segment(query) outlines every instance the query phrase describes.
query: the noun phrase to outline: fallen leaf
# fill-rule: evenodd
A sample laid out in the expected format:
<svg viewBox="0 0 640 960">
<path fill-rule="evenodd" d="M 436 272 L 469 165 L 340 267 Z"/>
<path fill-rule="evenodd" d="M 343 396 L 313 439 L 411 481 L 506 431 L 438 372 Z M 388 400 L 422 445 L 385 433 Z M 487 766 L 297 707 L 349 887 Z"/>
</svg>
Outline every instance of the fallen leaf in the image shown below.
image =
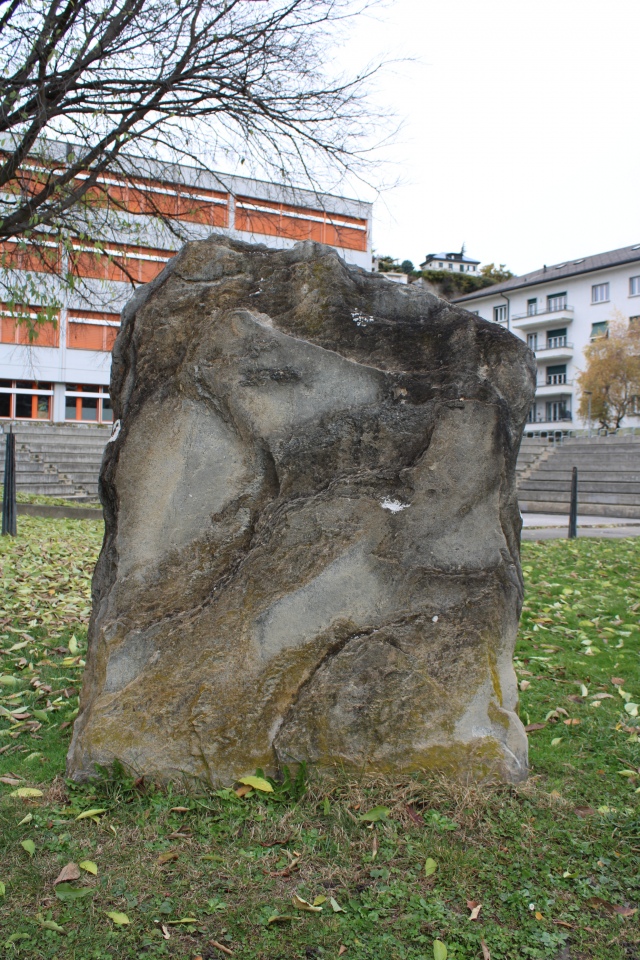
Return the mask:
<svg viewBox="0 0 640 960">
<path fill-rule="evenodd" d="M 624 679 L 617 677 L 612 677 L 611 679 L 611 683 L 616 686 L 621 686 L 625 683 Z"/>
<path fill-rule="evenodd" d="M 82 820 L 82 819 L 98 817 L 98 816 L 107 812 L 105 808 L 94 808 L 83 812 L 75 817 L 76 821 Z"/>
<path fill-rule="evenodd" d="M 314 898 L 313 902 L 313 906 L 319 906 L 325 902 L 326 902 L 327 898 L 327 897 L 323 895 L 319 895 Z"/>
<path fill-rule="evenodd" d="M 247 776 L 239 779 L 238 782 L 244 785 L 246 785 L 256 790 L 264 792 L 273 792 L 273 787 L 266 779 L 256 776 Z"/>
<path fill-rule="evenodd" d="M 341 944 L 339 948 L 338 955 L 338 956 L 342 956 L 343 954 L 347 952 L 347 947 L 343 944 Z"/>
<path fill-rule="evenodd" d="M 482 906 L 483 905 L 475 901 L 467 901 L 467 907 L 471 912 L 471 913 L 468 919 L 471 921 L 477 920 Z"/>
<path fill-rule="evenodd" d="M 342 907 L 341 908 L 335 899 L 335 898 L 331 897 L 329 901 L 331 906 L 334 913 L 343 912 L 345 912 Z"/>
<path fill-rule="evenodd" d="M 481 937 L 480 943 L 483 953 L 483 960 L 491 960 L 490 952 L 488 947 L 484 940 Z"/>
<path fill-rule="evenodd" d="M 165 923 L 169 925 L 194 924 L 198 922 L 196 917 L 187 917 L 183 918 L 174 920 L 166 920 Z"/>
<path fill-rule="evenodd" d="M 35 845 L 33 840 L 28 839 L 21 842 L 21 845 L 26 852 L 31 856 L 33 856 L 35 852 Z"/>
<path fill-rule="evenodd" d="M 161 924 L 161 928 L 163 939 L 168 940 L 170 939 L 170 932 L 168 928 L 165 924 Z"/>
<path fill-rule="evenodd" d="M 546 728 L 546 723 L 533 723 L 525 726 L 525 732 L 529 733 Z"/>
<path fill-rule="evenodd" d="M 6 887 L 4 883 L 0 881 L 0 896 L 5 896 L 6 892 Z"/>
<path fill-rule="evenodd" d="M 276 923 L 278 922 L 293 921 L 298 919 L 297 917 L 290 915 L 285 915 L 273 914 L 267 921 L 268 924 Z"/>
<path fill-rule="evenodd" d="M 527 688 L 531 685 L 530 681 L 526 680 L 521 680 L 519 684 L 520 690 L 525 692 Z"/>
<path fill-rule="evenodd" d="M 632 908 L 624 906 L 615 905 L 613 908 L 613 912 L 623 917 L 631 917 L 637 912 L 637 908 Z"/>
<path fill-rule="evenodd" d="M 80 878 L 81 874 L 79 867 L 73 862 L 69 862 L 61 871 L 54 882 L 54 886 L 60 883 L 74 881 Z"/>
<path fill-rule="evenodd" d="M 232 956 L 234 952 L 226 946 L 215 940 L 211 940 L 211 945 L 226 954 Z"/>
<path fill-rule="evenodd" d="M 597 811 L 593 808 L 589 806 L 582 807 L 578 807 L 574 808 L 574 813 L 581 818 L 583 818 L 596 815 Z"/>
<path fill-rule="evenodd" d="M 581 696 L 577 695 L 570 695 L 566 698 L 573 702 L 579 704 L 583 704 L 585 703 L 585 699 Z"/>
<path fill-rule="evenodd" d="M 18 827 L 22 825 L 27 824 L 33 820 L 33 816 L 30 812 L 18 823 Z"/>
<path fill-rule="evenodd" d="M 551 740 L 551 746 L 555 747 L 562 743 L 563 738 L 562 737 L 558 737 Z"/>
<path fill-rule="evenodd" d="M 94 891 L 93 887 L 75 887 L 71 884 L 66 882 L 60 882 L 55 888 L 55 893 L 57 898 L 64 902 L 71 902 L 89 896 L 93 895 Z"/>
<path fill-rule="evenodd" d="M 308 901 L 302 898 L 297 894 L 293 894 L 292 901 L 294 907 L 302 911 L 317 913 L 322 912 L 322 906 L 315 906 Z"/>
<path fill-rule="evenodd" d="M 41 914 L 37 914 L 35 919 L 38 924 L 45 929 L 51 930 L 55 932 L 65 934 L 64 928 L 60 926 L 52 920 L 45 920 Z"/>
<path fill-rule="evenodd" d="M 579 725 L 582 721 L 578 718 L 569 718 L 571 719 L 564 720 L 563 723 L 568 726 L 572 726 Z"/>
<path fill-rule="evenodd" d="M 18 681 L 15 677 L 6 675 L 2 675 L 0 678 L 0 684 L 9 688 L 13 688 L 13 687 L 17 686 Z"/>
<path fill-rule="evenodd" d="M 170 850 L 160 854 L 157 859 L 157 864 L 162 865 L 171 861 L 177 860 L 179 856 L 179 852 L 174 850 Z"/>
<path fill-rule="evenodd" d="M 639 704 L 632 702 L 627 702 L 624 707 L 625 711 L 632 717 L 637 717 L 639 712 Z"/>
<path fill-rule="evenodd" d="M 377 837 L 374 833 L 372 845 L 372 861 L 376 858 L 378 850 L 378 844 Z"/>
<path fill-rule="evenodd" d="M 21 781 L 17 779 L 9 777 L 4 776 L 0 778 L 0 782 L 12 786 L 18 785 Z"/>
<path fill-rule="evenodd" d="M 587 905 L 593 909 L 603 910 L 609 913 L 613 913 L 614 908 L 611 903 L 601 898 L 596 896 L 592 896 L 586 900 Z"/>
<path fill-rule="evenodd" d="M 384 819 L 390 814 L 390 808 L 383 806 L 379 806 L 374 808 L 366 813 L 359 815 L 358 819 L 362 821 L 374 823 Z"/>
<path fill-rule="evenodd" d="M 430 857 L 426 860 L 424 869 L 425 877 L 429 877 L 435 873 L 437 869 L 437 862 L 432 858 Z"/>
<path fill-rule="evenodd" d="M 118 926 L 128 925 L 131 922 L 126 914 L 120 912 L 114 911 L 110 911 L 105 914 Z"/>
<path fill-rule="evenodd" d="M 34 788 L 30 788 L 24 787 L 13 791 L 9 795 L 10 797 L 23 798 L 34 798 L 43 796 L 43 792 Z"/>
<path fill-rule="evenodd" d="M 253 792 L 253 788 L 248 785 L 243 785 L 234 791 L 236 795 L 241 798 L 247 796 Z"/>
<path fill-rule="evenodd" d="M 98 866 L 92 861 L 86 860 L 79 863 L 80 869 L 92 875 L 97 876 L 98 870 Z"/>
<path fill-rule="evenodd" d="M 558 925 L 564 927 L 568 929 L 574 929 L 574 925 L 571 924 L 565 921 L 559 920 L 553 920 L 552 922 L 556 925 Z"/>
<path fill-rule="evenodd" d="M 417 825 L 424 827 L 425 823 L 424 818 L 410 805 L 406 803 L 405 808 L 407 813 L 413 822 Z"/>
<path fill-rule="evenodd" d="M 184 813 L 189 812 L 189 808 L 182 806 L 178 806 L 170 808 L 170 812 L 177 812 Z"/>
<path fill-rule="evenodd" d="M 536 920 L 540 921 L 543 919 L 543 915 L 538 911 L 537 912 L 536 910 L 535 915 Z"/>
<path fill-rule="evenodd" d="M 434 960 L 447 960 L 448 953 L 445 944 L 440 940 L 438 939 L 434 941 L 433 948 L 433 952 Z"/>
</svg>

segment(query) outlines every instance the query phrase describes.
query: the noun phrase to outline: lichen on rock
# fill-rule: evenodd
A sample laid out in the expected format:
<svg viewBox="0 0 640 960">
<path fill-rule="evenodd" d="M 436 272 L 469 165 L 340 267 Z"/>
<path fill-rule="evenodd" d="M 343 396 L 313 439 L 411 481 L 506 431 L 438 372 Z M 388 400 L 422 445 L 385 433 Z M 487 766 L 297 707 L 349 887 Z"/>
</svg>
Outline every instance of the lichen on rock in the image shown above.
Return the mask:
<svg viewBox="0 0 640 960">
<path fill-rule="evenodd" d="M 78 779 L 117 759 L 142 775 L 203 778 L 218 786 L 253 771 L 301 761 L 372 771 L 440 770 L 459 777 L 521 779 L 527 772 L 527 739 L 517 714 L 517 689 L 512 659 L 523 589 L 519 558 L 520 517 L 515 492 L 515 465 L 522 429 L 534 392 L 534 365 L 528 347 L 503 329 L 418 289 L 346 265 L 332 248 L 308 242 L 280 251 L 215 237 L 185 246 L 155 282 L 139 290 L 125 309 L 113 357 L 111 396 L 121 432 L 107 447 L 100 478 L 107 532 L 95 573 L 86 675 L 68 759 L 68 773 Z"/>
</svg>

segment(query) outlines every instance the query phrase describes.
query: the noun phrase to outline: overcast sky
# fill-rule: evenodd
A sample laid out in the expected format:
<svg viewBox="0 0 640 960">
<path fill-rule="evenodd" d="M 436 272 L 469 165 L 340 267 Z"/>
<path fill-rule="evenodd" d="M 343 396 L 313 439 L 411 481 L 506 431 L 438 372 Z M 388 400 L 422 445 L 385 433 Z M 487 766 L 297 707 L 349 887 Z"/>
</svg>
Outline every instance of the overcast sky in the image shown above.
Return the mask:
<svg viewBox="0 0 640 960">
<path fill-rule="evenodd" d="M 515 273 L 640 242 L 640 74 L 639 70 L 640 4 L 635 0 L 535 0 L 394 0 L 372 20 L 360 19 L 351 47 L 340 54 L 346 60 L 388 54 L 416 58 L 387 72 L 379 94 L 406 120 L 404 130 L 387 152 L 403 184 L 385 192 L 374 204 L 374 249 L 419 263 L 426 253 L 460 249 L 464 241 L 467 253 L 484 262 L 506 263 Z"/>
</svg>

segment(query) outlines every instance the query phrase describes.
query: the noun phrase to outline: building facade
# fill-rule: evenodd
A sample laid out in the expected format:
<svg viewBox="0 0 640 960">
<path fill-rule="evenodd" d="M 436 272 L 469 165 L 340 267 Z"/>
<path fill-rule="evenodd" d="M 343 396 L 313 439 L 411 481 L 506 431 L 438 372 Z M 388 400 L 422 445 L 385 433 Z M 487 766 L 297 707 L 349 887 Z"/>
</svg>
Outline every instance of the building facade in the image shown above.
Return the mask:
<svg viewBox="0 0 640 960">
<path fill-rule="evenodd" d="M 431 270 L 448 270 L 466 273 L 478 274 L 478 269 L 480 262 L 465 255 L 464 248 L 459 252 L 433 253 L 426 255 L 425 259 L 420 265 L 420 269 L 424 271 Z"/>
<path fill-rule="evenodd" d="M 549 266 L 456 299 L 455 302 L 483 318 L 500 324 L 528 343 L 537 357 L 537 386 L 535 399 L 529 414 L 525 433 L 546 435 L 587 427 L 589 422 L 577 418 L 579 394 L 576 376 L 586 365 L 584 350 L 594 338 L 605 335 L 610 321 L 621 316 L 633 323 L 640 323 L 640 244 L 592 256 Z M 640 416 L 626 417 L 622 427 L 640 427 Z"/>
<path fill-rule="evenodd" d="M 0 419 L 108 423 L 113 419 L 108 391 L 111 351 L 120 323 L 120 310 L 132 294 L 134 286 L 153 280 L 182 245 L 170 226 L 177 223 L 189 240 L 202 239 L 213 232 L 281 249 L 308 239 L 332 245 L 347 262 L 371 270 L 371 204 L 239 177 L 203 173 L 187 167 L 155 164 L 153 176 L 122 179 L 112 175 L 101 179 L 101 189 L 117 207 L 119 220 L 127 223 L 121 239 L 102 247 L 75 240 L 70 254 L 50 244 L 53 267 L 46 283 L 58 284 L 56 300 L 63 305 L 51 322 L 39 327 L 36 341 L 29 343 L 26 327 L 16 321 L 9 308 L 0 304 Z M 45 267 L 18 244 L 5 243 L 2 251 L 16 269 L 43 271 Z M 82 281 L 82 292 L 69 293 L 55 275 L 58 261 L 61 275 L 70 271 Z M 41 305 L 29 309 L 35 318 Z"/>
</svg>

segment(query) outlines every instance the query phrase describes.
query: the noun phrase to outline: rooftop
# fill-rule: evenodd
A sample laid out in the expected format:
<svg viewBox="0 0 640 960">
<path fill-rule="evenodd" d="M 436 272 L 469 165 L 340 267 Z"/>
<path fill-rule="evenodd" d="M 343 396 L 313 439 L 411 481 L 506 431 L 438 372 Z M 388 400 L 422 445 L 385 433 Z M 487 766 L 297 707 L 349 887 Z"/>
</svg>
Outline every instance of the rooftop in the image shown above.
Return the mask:
<svg viewBox="0 0 640 960">
<path fill-rule="evenodd" d="M 536 285 L 542 283 L 554 282 L 578 275 L 593 272 L 607 268 L 640 261 L 640 244 L 625 247 L 591 256 L 566 261 L 550 266 L 545 265 L 541 268 L 524 275 L 518 276 L 464 296 L 455 298 L 453 302 L 457 303 L 475 300 L 514 290 Z"/>
<path fill-rule="evenodd" d="M 424 263 L 425 263 L 431 260 L 454 260 L 457 262 L 462 262 L 472 264 L 479 264 L 479 261 L 469 257 L 462 252 L 444 252 L 440 253 L 430 253 L 426 255 Z"/>
</svg>

